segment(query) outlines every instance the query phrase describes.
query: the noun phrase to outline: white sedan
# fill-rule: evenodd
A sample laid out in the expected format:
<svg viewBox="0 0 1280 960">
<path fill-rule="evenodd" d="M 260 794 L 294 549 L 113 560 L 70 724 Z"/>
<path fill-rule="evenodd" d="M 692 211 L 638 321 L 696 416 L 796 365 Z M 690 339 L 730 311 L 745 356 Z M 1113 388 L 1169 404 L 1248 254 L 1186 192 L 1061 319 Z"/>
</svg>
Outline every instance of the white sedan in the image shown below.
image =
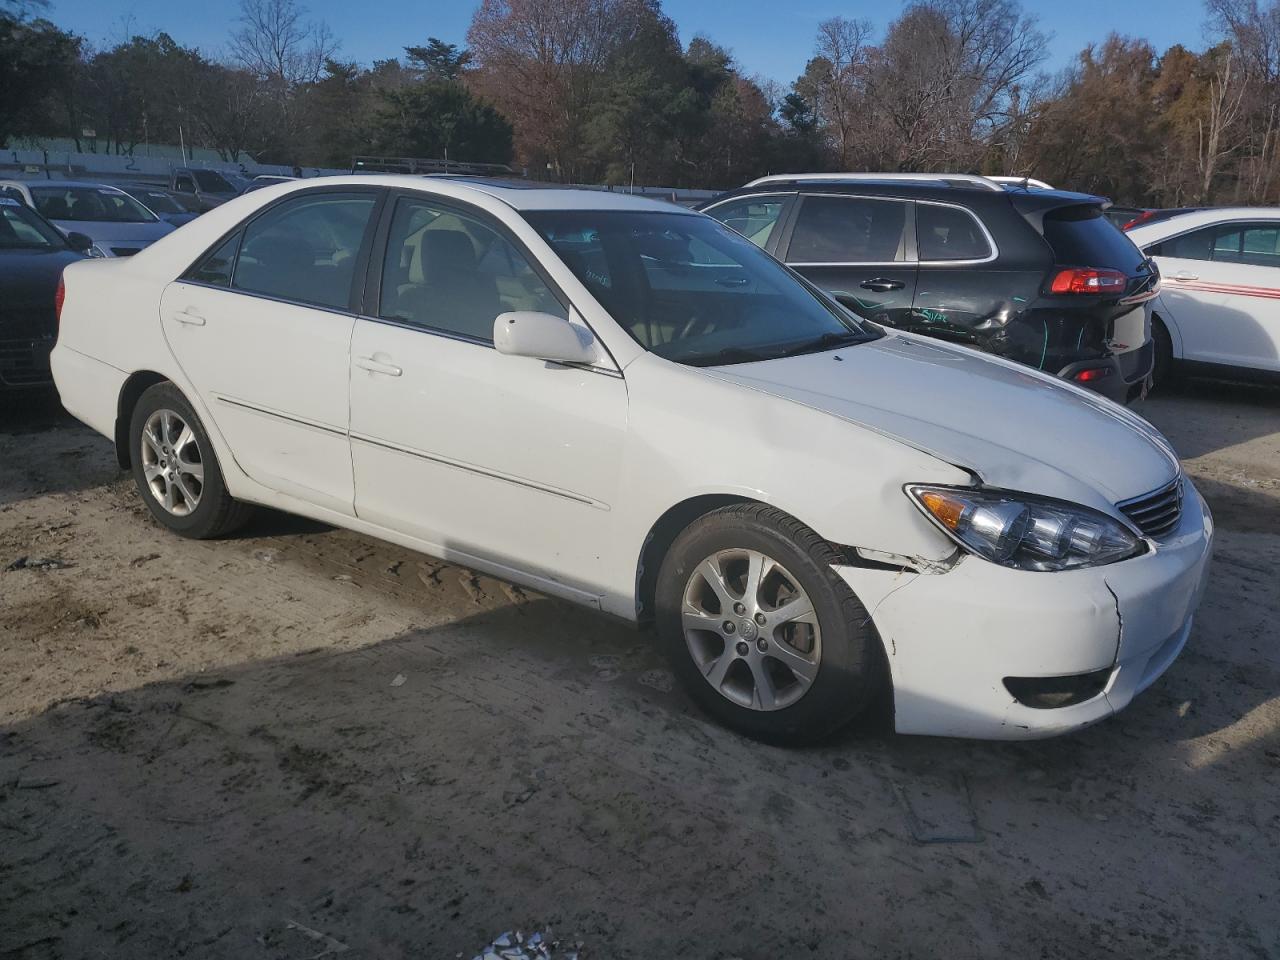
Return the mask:
<svg viewBox="0 0 1280 960">
<path fill-rule="evenodd" d="M 1038 737 L 1082 727 L 1118 711 L 1166 669 L 1186 643 L 1209 563 L 1213 522 L 1169 445 L 1145 420 L 1097 396 L 1011 362 L 862 322 L 730 229 L 699 213 L 630 196 L 453 179 L 365 176 L 273 186 L 228 202 L 128 261 L 85 261 L 66 269 L 53 371 L 66 408 L 112 440 L 155 520 L 185 537 L 223 535 L 260 503 L 369 534 L 656 628 L 689 694 L 718 719 L 754 736 L 788 742 L 820 738 L 890 692 L 898 731 L 994 738 Z"/>
<path fill-rule="evenodd" d="M 1280 381 L 1280 209 L 1272 208 L 1211 208 L 1183 214 L 1130 230 L 1128 236 L 1158 263 L 1164 283 L 1153 312 L 1153 334 L 1157 349 L 1156 380 L 1166 379 L 1177 368 L 1255 379 Z"/>
</svg>

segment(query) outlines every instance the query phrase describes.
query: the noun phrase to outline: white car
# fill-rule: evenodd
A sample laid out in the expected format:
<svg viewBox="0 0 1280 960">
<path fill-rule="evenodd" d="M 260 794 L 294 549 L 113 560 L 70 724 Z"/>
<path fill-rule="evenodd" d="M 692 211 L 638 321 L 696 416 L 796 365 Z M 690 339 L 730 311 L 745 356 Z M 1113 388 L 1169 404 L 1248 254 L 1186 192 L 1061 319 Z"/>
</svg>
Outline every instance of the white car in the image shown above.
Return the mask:
<svg viewBox="0 0 1280 960">
<path fill-rule="evenodd" d="M 1280 209 L 1273 208 L 1211 208 L 1183 214 L 1131 229 L 1127 235 L 1157 263 L 1164 281 L 1153 311 L 1153 333 L 1157 350 L 1157 382 L 1178 367 L 1231 376 L 1280 380 Z"/>
<path fill-rule="evenodd" d="M 173 232 L 176 226 L 163 220 L 129 194 L 115 187 L 99 183 L 63 180 L 0 180 L 0 196 L 16 200 L 34 208 L 66 235 L 77 231 L 93 240 L 89 252 L 93 257 L 110 258 L 131 256 L 156 240 Z"/>
<path fill-rule="evenodd" d="M 250 504 L 268 505 L 372 535 L 634 621 L 654 623 L 692 697 L 720 720 L 757 737 L 794 742 L 823 736 L 890 691 L 900 732 L 1022 739 L 1072 730 L 1112 715 L 1160 675 L 1184 647 L 1205 579 L 1213 531 L 1209 513 L 1168 444 L 1146 421 L 1101 397 L 1009 361 L 862 322 L 738 234 L 698 212 L 625 195 L 472 181 L 369 175 L 277 185 L 227 202 L 127 262 L 85 261 L 66 269 L 53 371 L 66 409 L 111 439 L 157 521 L 183 536 L 213 537 L 242 523 Z"/>
</svg>

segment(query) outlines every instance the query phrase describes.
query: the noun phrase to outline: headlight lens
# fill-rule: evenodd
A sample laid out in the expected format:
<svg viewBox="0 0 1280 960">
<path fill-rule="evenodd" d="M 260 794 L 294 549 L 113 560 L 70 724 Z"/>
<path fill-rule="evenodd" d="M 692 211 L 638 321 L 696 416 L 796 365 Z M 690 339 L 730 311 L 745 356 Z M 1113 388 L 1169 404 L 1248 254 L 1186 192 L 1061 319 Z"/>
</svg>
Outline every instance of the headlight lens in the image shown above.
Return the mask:
<svg viewBox="0 0 1280 960">
<path fill-rule="evenodd" d="M 1117 520 L 1084 506 L 1001 490 L 923 486 L 910 486 L 906 490 L 918 507 L 957 543 L 970 552 L 1001 565 L 1024 570 L 1051 571 L 1108 564 L 1145 552 L 1145 542 Z"/>
</svg>

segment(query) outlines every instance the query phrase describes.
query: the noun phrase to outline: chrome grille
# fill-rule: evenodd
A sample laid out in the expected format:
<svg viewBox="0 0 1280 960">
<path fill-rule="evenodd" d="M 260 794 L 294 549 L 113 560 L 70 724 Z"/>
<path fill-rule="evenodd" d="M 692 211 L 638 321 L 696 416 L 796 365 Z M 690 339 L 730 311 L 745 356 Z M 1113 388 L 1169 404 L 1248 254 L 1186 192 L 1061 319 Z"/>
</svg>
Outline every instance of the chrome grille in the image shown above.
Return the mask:
<svg viewBox="0 0 1280 960">
<path fill-rule="evenodd" d="M 1155 538 L 1161 537 L 1174 529 L 1180 520 L 1182 509 L 1182 496 L 1181 475 L 1169 484 L 1149 494 L 1118 504 L 1119 508 L 1135 525 L 1144 535 Z"/>
</svg>

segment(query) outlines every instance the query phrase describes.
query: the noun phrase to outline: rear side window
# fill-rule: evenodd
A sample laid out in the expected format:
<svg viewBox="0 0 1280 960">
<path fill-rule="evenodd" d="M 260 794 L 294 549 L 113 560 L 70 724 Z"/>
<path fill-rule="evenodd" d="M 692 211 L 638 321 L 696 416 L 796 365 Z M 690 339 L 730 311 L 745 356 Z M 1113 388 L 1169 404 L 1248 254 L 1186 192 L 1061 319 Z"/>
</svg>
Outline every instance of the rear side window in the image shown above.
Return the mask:
<svg viewBox="0 0 1280 960">
<path fill-rule="evenodd" d="M 781 197 L 764 197 L 738 200 L 722 204 L 706 212 L 761 247 L 765 247 L 773 234 L 785 204 L 785 199 Z"/>
<path fill-rule="evenodd" d="M 1280 224 L 1254 224 L 1223 229 L 1215 239 L 1213 253 L 1213 260 L 1247 265 L 1273 267 L 1280 266 Z"/>
<path fill-rule="evenodd" d="M 837 196 L 806 196 L 803 201 L 790 242 L 786 261 L 799 264 L 845 263 L 888 263 L 903 259 L 903 249 L 907 204 L 899 201 Z"/>
<path fill-rule="evenodd" d="M 917 244 L 919 261 L 981 260 L 990 257 L 993 252 L 980 226 L 972 214 L 962 209 L 925 203 L 917 203 Z"/>
<path fill-rule="evenodd" d="M 1044 236 L 1053 250 L 1056 262 L 1063 265 L 1109 268 L 1132 274 L 1141 266 L 1144 257 L 1131 240 L 1103 215 L 1101 208 L 1095 205 L 1077 205 L 1050 211 L 1044 217 Z"/>
<path fill-rule="evenodd" d="M 282 203 L 253 220 L 245 229 L 232 283 L 234 289 L 327 308 L 348 309 L 357 258 L 375 201 L 373 195 L 324 193 L 299 196 Z"/>
</svg>

